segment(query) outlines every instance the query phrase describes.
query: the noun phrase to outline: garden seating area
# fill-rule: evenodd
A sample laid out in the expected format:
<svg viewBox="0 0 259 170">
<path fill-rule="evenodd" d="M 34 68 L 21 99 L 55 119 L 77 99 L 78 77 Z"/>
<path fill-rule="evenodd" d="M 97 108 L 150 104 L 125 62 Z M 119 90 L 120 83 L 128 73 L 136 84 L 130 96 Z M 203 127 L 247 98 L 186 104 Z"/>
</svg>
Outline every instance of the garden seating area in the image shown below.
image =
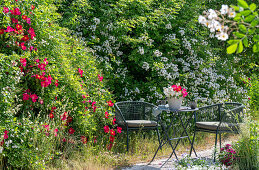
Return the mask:
<svg viewBox="0 0 259 170">
<path fill-rule="evenodd" d="M 259 142 L 258 138 L 259 126 L 259 66 L 258 62 L 259 46 L 259 2 L 252 0 L 231 0 L 225 1 L 211 0 L 46 0 L 2 0 L 0 6 L 0 169 L 46 169 L 50 170 L 63 169 L 129 169 L 133 168 L 188 169 L 228 169 L 250 170 L 259 169 Z M 205 158 L 199 158 L 200 153 Z"/>
</svg>

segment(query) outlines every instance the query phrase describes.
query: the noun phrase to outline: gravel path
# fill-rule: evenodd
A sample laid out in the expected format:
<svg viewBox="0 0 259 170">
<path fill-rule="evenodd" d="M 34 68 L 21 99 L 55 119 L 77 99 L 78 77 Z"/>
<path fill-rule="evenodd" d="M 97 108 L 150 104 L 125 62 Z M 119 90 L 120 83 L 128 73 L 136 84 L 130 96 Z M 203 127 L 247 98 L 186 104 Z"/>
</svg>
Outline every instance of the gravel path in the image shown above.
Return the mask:
<svg viewBox="0 0 259 170">
<path fill-rule="evenodd" d="M 166 162 L 166 160 L 169 158 L 166 158 L 158 160 L 154 160 L 151 164 L 146 163 L 139 163 L 131 167 L 123 168 L 123 170 L 156 170 L 160 169 L 165 170 L 171 170 L 176 169 L 177 164 L 176 161 L 175 157 L 173 156 L 171 159 Z M 208 161 L 212 161 L 212 156 L 214 149 L 214 147 L 211 148 L 207 150 L 200 151 L 196 151 L 198 157 L 207 159 Z M 223 143 L 222 141 L 222 146 L 226 145 L 224 144 L 233 143 L 230 141 L 224 141 Z M 177 155 L 179 159 L 181 159 L 183 155 L 182 156 L 178 154 Z M 193 158 L 195 158 L 196 157 L 193 152 L 192 157 Z M 219 150 L 219 145 L 218 148 L 217 150 Z"/>
</svg>

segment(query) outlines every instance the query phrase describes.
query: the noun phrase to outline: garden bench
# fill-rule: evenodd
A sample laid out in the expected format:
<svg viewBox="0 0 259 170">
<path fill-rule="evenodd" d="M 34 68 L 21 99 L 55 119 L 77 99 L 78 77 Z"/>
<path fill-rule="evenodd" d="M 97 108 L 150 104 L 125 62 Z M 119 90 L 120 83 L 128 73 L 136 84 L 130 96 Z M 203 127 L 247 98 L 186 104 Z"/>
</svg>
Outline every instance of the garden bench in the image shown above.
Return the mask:
<svg viewBox="0 0 259 170">
<path fill-rule="evenodd" d="M 159 142 L 160 144 L 160 140 L 158 128 L 158 124 L 156 118 L 153 114 L 154 109 L 158 107 L 150 103 L 138 101 L 121 101 L 123 102 L 119 102 L 115 103 L 115 107 L 116 123 L 124 129 L 127 133 L 127 152 L 129 149 L 129 131 L 148 130 L 156 130 L 157 132 Z"/>
<path fill-rule="evenodd" d="M 217 143 L 217 137 L 219 134 L 220 144 L 220 149 L 221 147 L 221 134 L 224 133 L 239 133 L 240 126 L 242 122 L 243 112 L 244 105 L 239 103 L 219 103 L 221 104 L 216 104 L 199 108 L 196 115 L 195 116 L 195 131 L 193 141 L 194 144 L 195 136 L 196 132 L 199 131 L 204 132 L 215 133 L 216 135 L 215 139 L 215 143 L 214 162 L 215 160 L 216 149 Z M 192 152 L 192 147 L 191 150 Z"/>
</svg>

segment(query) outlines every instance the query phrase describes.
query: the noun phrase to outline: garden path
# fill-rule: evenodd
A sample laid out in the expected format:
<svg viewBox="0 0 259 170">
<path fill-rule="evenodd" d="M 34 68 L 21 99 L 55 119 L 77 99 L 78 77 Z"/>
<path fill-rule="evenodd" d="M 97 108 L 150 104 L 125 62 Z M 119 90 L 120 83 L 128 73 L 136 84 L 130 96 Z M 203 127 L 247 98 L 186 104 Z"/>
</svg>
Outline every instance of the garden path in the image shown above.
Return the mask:
<svg viewBox="0 0 259 170">
<path fill-rule="evenodd" d="M 159 170 L 157 169 L 166 170 L 172 170 L 177 169 L 177 161 L 173 155 L 172 157 L 165 165 L 164 162 L 168 159 L 166 158 L 160 159 L 158 160 L 154 160 L 149 166 L 147 162 L 143 163 L 144 162 L 136 164 L 135 165 L 131 167 L 123 168 L 123 170 Z M 208 164 L 211 164 L 212 162 L 212 155 L 214 150 L 214 146 L 213 146 L 208 149 L 204 150 L 196 151 L 199 158 L 204 158 L 206 161 L 207 159 Z M 233 142 L 228 140 L 229 141 L 224 141 L 222 142 L 222 146 L 227 145 L 225 144 L 230 144 Z M 177 155 L 179 158 L 180 159 L 181 159 L 187 154 L 183 154 L 180 156 L 178 156 L 179 154 L 178 152 Z M 193 153 L 191 158 L 195 158 L 196 157 Z M 218 151 L 219 149 L 219 145 L 217 149 Z M 161 167 L 162 165 L 162 169 Z M 191 167 L 190 169 L 192 169 Z"/>
</svg>

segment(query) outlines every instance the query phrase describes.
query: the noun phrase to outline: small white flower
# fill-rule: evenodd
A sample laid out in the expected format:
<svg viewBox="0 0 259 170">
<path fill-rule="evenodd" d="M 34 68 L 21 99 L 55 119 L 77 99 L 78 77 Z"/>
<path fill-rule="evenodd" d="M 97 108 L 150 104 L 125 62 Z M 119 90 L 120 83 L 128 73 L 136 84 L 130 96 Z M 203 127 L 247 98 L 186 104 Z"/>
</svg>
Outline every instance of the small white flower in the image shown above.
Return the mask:
<svg viewBox="0 0 259 170">
<path fill-rule="evenodd" d="M 161 52 L 158 50 L 157 49 L 154 53 L 154 55 L 158 57 L 162 56 L 162 52 Z"/>
<path fill-rule="evenodd" d="M 208 19 L 213 19 L 217 18 L 217 14 L 216 13 L 213 9 L 209 9 L 209 14 Z"/>
<path fill-rule="evenodd" d="M 171 29 L 172 27 L 170 23 L 166 25 L 166 29 Z"/>
<path fill-rule="evenodd" d="M 144 48 L 143 47 L 139 47 L 139 49 L 138 50 L 141 55 L 145 54 L 144 53 Z"/>
<path fill-rule="evenodd" d="M 224 41 L 228 39 L 228 34 L 225 32 L 221 32 L 215 36 L 220 40 Z"/>
<path fill-rule="evenodd" d="M 231 8 L 229 10 L 228 17 L 230 18 L 234 18 L 236 15 L 235 11 Z"/>
<path fill-rule="evenodd" d="M 200 15 L 198 19 L 198 21 L 200 24 L 204 24 L 204 26 L 207 20 L 204 16 Z"/>
<path fill-rule="evenodd" d="M 142 66 L 143 69 L 148 70 L 149 68 L 149 64 L 146 62 L 144 62 Z"/>
<path fill-rule="evenodd" d="M 222 8 L 220 10 L 221 14 L 223 15 L 227 14 L 229 9 L 228 6 L 229 5 L 222 5 Z"/>
</svg>

